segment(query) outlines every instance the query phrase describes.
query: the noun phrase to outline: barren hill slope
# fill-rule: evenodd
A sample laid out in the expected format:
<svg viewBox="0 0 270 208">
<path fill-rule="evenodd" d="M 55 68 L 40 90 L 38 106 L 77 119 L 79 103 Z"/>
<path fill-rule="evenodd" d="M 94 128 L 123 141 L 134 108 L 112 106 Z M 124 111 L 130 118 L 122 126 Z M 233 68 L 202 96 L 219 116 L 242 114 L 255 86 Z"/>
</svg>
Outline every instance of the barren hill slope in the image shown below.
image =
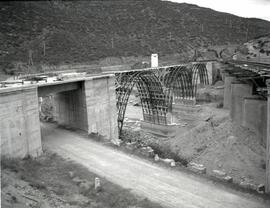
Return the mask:
<svg viewBox="0 0 270 208">
<path fill-rule="evenodd" d="M 183 54 L 183 59 L 189 59 L 197 48 L 206 48 L 215 45 L 238 44 L 270 32 L 270 22 L 262 20 L 242 18 L 229 14 L 219 12 L 209 9 L 183 3 L 179 4 L 166 1 L 154 0 L 140 0 L 100 1 L 50 1 L 28 2 L 0 2 L 0 70 L 4 71 L 16 63 L 43 64 L 76 63 L 88 62 L 106 57 L 116 57 L 148 55 L 154 52 L 161 56 L 169 54 Z"/>
</svg>

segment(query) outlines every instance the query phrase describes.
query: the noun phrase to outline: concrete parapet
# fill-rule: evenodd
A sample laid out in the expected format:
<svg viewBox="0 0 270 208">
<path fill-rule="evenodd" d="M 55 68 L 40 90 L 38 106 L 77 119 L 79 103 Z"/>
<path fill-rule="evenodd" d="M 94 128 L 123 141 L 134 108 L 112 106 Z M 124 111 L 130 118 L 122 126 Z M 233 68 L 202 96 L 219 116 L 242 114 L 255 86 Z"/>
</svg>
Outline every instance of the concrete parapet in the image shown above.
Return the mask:
<svg viewBox="0 0 270 208">
<path fill-rule="evenodd" d="M 224 95 L 223 108 L 228 109 L 230 109 L 231 101 L 231 95 L 232 97 L 231 91 L 231 87 L 232 81 L 233 83 L 236 79 L 235 77 L 225 76 L 224 91 Z"/>
<path fill-rule="evenodd" d="M 231 101 L 230 112 L 230 116 L 234 122 L 235 122 L 240 125 L 242 125 L 243 116 L 244 104 L 244 97 L 248 97 L 248 96 L 252 95 L 252 85 L 246 84 L 237 83 L 233 83 L 232 85 L 231 83 Z"/>
<path fill-rule="evenodd" d="M 1 155 L 9 157 L 18 157 L 22 158 L 28 155 L 33 156 L 38 156 L 42 151 L 40 130 L 39 113 L 37 90 L 36 86 L 26 87 L 12 89 L 6 89 L 0 90 L 0 127 L 1 149 Z"/>
<path fill-rule="evenodd" d="M 259 98 L 259 97 L 254 96 L 252 97 L 245 97 L 243 102 L 243 116 L 242 125 L 250 129 L 255 132 L 259 139 L 261 143 L 265 146 L 266 144 L 267 122 L 267 101 Z"/>
</svg>

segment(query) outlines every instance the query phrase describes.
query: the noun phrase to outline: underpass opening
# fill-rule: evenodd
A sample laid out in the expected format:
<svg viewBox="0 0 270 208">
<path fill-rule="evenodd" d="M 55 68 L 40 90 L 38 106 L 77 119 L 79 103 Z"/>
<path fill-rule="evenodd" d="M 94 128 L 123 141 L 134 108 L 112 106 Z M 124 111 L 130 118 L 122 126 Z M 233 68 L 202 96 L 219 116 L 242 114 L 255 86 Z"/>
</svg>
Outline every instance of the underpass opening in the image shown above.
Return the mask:
<svg viewBox="0 0 270 208">
<path fill-rule="evenodd" d="M 43 139 L 43 134 L 48 126 L 49 125 L 45 125 L 45 122 L 53 123 L 58 126 L 61 126 L 67 128 L 79 130 L 88 131 L 87 118 L 85 95 L 84 90 L 83 81 L 76 82 L 70 82 L 59 84 L 53 84 L 43 85 L 38 87 L 39 107 L 39 111 L 41 126 L 41 135 Z"/>
</svg>

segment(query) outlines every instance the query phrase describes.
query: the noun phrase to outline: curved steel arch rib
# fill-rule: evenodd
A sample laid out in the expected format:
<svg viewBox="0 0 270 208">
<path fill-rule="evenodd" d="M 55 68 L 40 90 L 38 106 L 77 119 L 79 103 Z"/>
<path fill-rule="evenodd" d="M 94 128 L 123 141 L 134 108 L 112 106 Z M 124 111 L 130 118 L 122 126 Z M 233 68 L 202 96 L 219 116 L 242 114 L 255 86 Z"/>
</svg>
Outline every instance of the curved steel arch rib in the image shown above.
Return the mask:
<svg viewBox="0 0 270 208">
<path fill-rule="evenodd" d="M 180 98 L 183 99 L 194 96 L 193 95 L 192 78 L 192 71 L 186 66 L 188 65 L 181 65 L 177 66 L 169 67 L 165 69 L 166 73 L 162 73 L 160 79 L 164 85 L 166 89 L 167 100 L 171 103 L 172 103 L 173 98 L 176 99 Z"/>
<path fill-rule="evenodd" d="M 136 71 L 121 73 L 116 74 L 116 93 L 117 97 L 118 119 L 118 126 L 119 134 L 120 136 L 122 131 L 125 114 L 126 109 L 129 97 L 135 84 L 137 88 L 139 93 L 142 106 L 143 115 L 144 121 L 153 123 L 158 124 L 167 124 L 166 115 L 168 111 L 168 106 L 166 101 L 166 97 L 163 90 L 163 87 L 160 81 L 153 71 Z"/>
<path fill-rule="evenodd" d="M 208 85 L 209 83 L 208 75 L 206 65 L 205 63 L 197 63 L 192 65 L 192 81 L 194 96 L 196 96 L 197 92 L 197 87 L 199 83 L 203 84 L 204 85 Z"/>
<path fill-rule="evenodd" d="M 133 87 L 136 86 L 138 90 L 142 106 L 143 115 L 144 121 L 156 124 L 167 124 L 167 113 L 171 111 L 173 99 L 193 99 L 196 97 L 198 82 L 205 85 L 209 83 L 206 66 L 203 62 L 190 65 L 183 65 L 159 68 L 160 69 L 150 69 L 147 71 L 133 71 L 116 74 L 116 90 L 118 114 L 118 123 L 119 135 L 121 135 L 127 104 Z"/>
</svg>

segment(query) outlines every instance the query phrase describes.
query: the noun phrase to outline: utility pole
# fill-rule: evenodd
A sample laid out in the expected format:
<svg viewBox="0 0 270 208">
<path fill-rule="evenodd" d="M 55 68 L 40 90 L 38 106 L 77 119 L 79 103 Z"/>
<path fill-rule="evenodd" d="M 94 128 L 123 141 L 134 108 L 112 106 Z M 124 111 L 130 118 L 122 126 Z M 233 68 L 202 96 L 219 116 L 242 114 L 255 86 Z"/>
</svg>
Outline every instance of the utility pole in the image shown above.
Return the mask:
<svg viewBox="0 0 270 208">
<path fill-rule="evenodd" d="M 43 56 L 47 55 L 46 54 L 46 43 L 44 39 L 43 41 Z"/>
<path fill-rule="evenodd" d="M 248 42 L 249 30 L 249 22 L 247 21 L 246 35 L 246 42 Z"/>
<path fill-rule="evenodd" d="M 201 27 L 201 31 L 203 34 L 204 30 L 204 24 L 202 24 Z"/>
<path fill-rule="evenodd" d="M 32 56 L 33 58 L 33 52 L 30 48 L 29 50 L 28 53 L 29 56 L 28 63 L 30 66 L 34 65 L 33 60 Z"/>
<path fill-rule="evenodd" d="M 111 46 L 113 50 L 114 47 L 114 38 L 112 36 L 111 41 Z"/>
<path fill-rule="evenodd" d="M 169 32 L 169 39 L 171 42 L 172 38 L 172 34 L 173 33 Z"/>
</svg>

